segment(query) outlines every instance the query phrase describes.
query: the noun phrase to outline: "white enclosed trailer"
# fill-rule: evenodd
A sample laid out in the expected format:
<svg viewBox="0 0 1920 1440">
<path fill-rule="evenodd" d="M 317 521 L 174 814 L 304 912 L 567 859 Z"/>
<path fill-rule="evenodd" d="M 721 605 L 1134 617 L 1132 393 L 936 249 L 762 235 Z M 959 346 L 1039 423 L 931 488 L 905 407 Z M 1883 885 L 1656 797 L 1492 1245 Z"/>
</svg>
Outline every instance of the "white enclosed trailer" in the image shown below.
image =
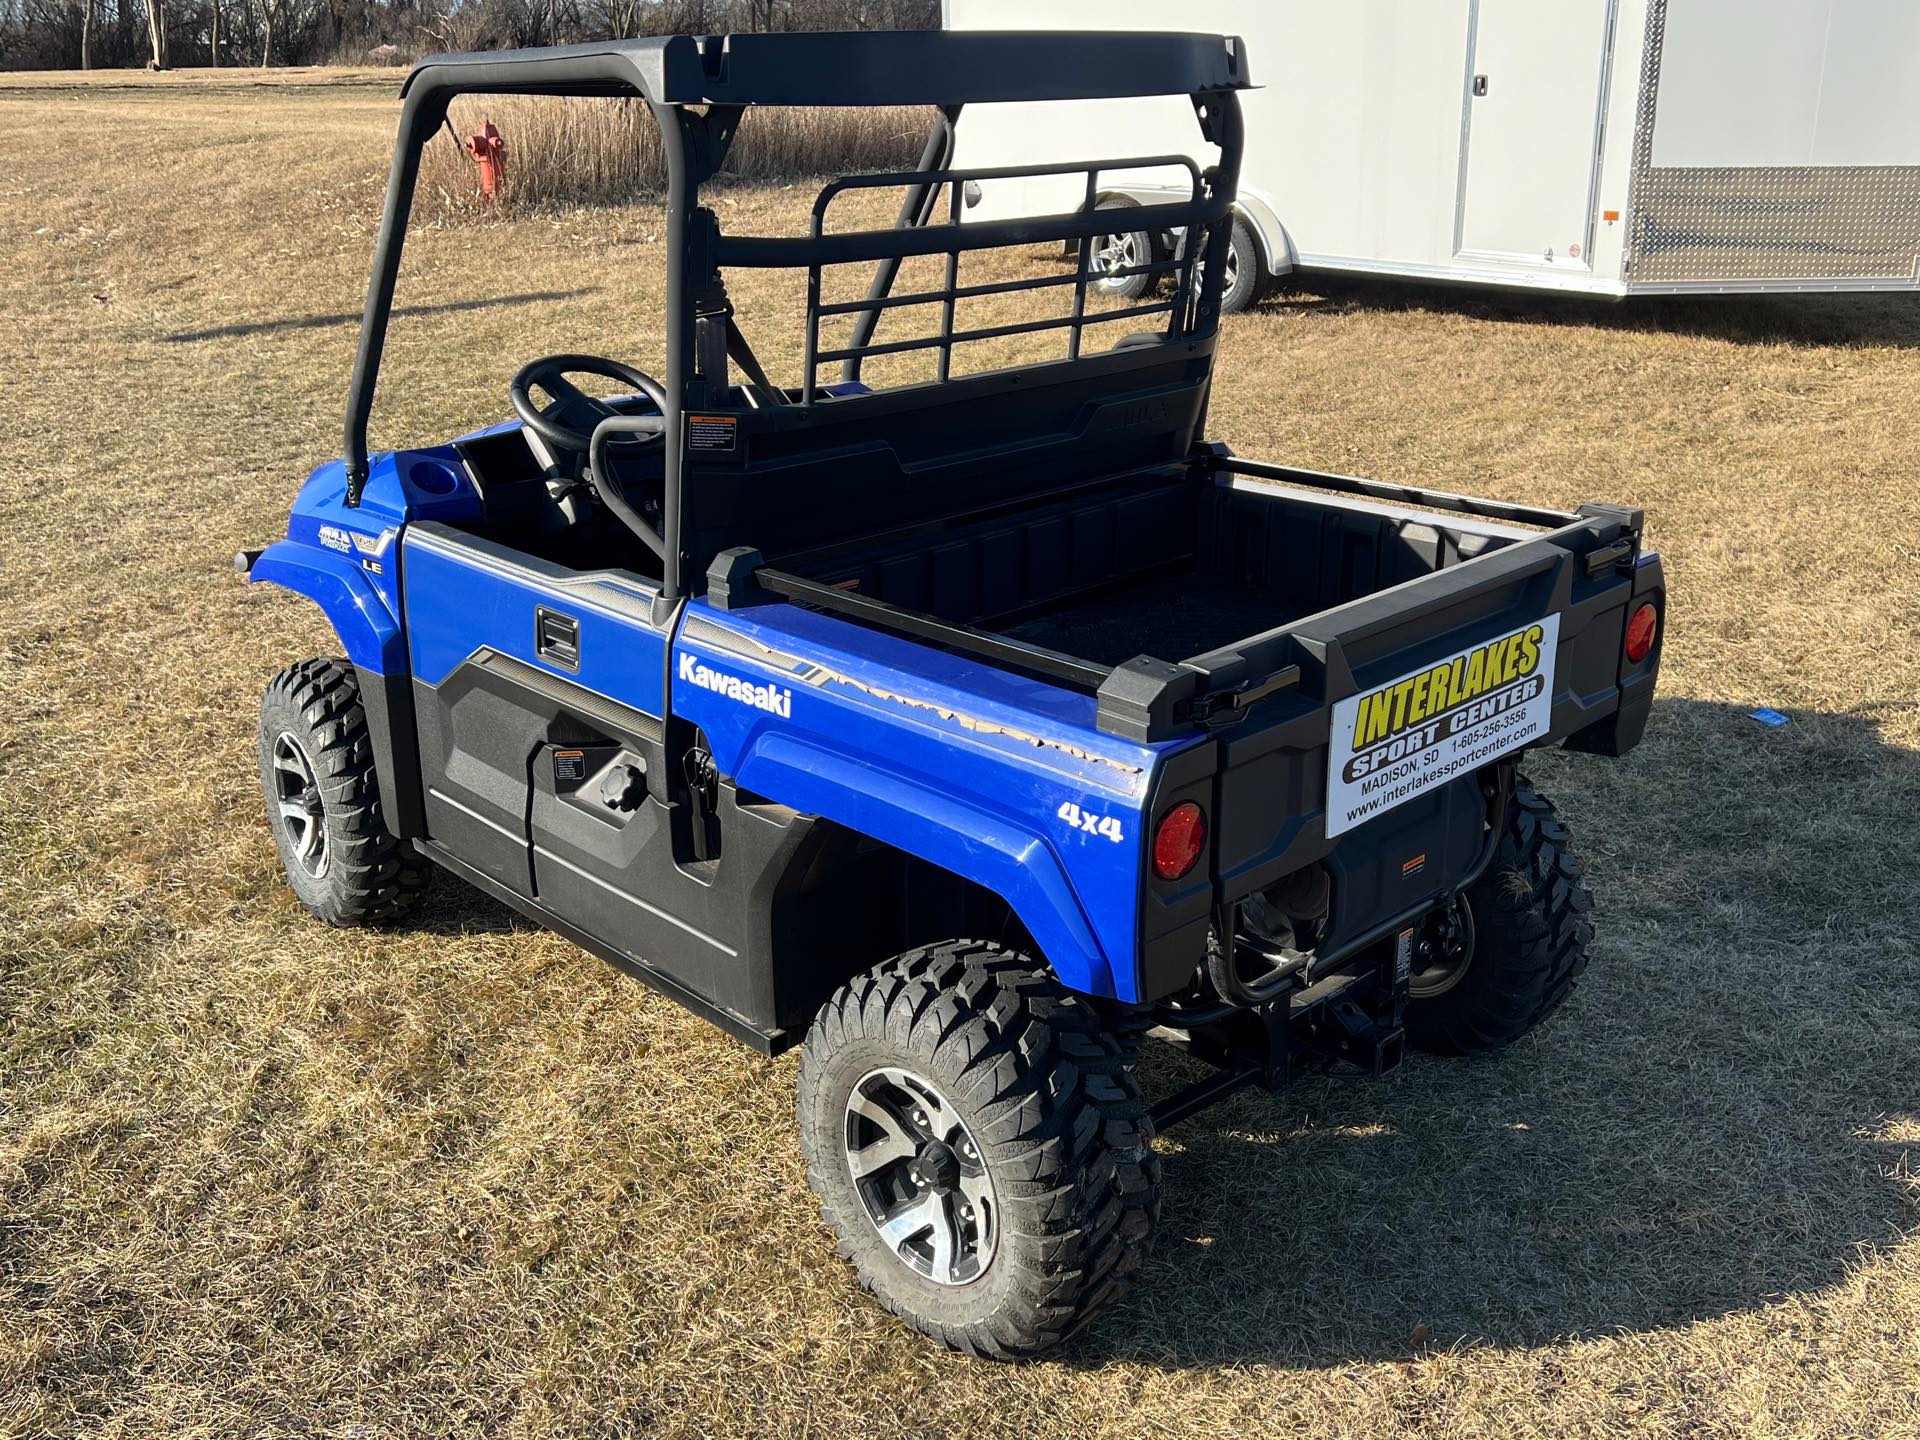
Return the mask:
<svg viewBox="0 0 1920 1440">
<path fill-rule="evenodd" d="M 1231 286 L 1240 302 L 1290 271 L 1345 272 L 1604 294 L 1913 289 L 1920 285 L 1920 0 L 1185 0 L 944 0 L 949 28 L 1203 30 L 1241 35 L 1257 89 L 1242 96 L 1247 132 L 1237 239 L 1249 283 Z M 1155 153 L 1172 101 L 1108 101 L 976 108 L 961 115 L 955 165 L 981 167 Z M 1073 209 L 1082 199 L 1059 180 L 987 180 L 973 189 L 971 214 L 985 218 Z M 1118 207 L 1187 188 L 1184 170 L 1164 167 L 1104 173 L 1101 202 Z M 1121 235 L 1113 241 L 1178 247 L 1179 237 Z M 1095 265 L 1139 258 L 1115 248 Z"/>
</svg>

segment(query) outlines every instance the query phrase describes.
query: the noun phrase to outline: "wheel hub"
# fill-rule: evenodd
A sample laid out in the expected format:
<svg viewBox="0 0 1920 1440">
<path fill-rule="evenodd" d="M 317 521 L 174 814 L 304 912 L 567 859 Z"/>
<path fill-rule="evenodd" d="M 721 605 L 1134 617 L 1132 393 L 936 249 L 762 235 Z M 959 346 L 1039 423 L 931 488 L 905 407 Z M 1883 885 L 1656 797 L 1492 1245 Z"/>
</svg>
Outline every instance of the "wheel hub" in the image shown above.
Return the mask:
<svg viewBox="0 0 1920 1440">
<path fill-rule="evenodd" d="M 311 761 L 299 740 L 289 731 L 282 731 L 275 739 L 271 752 L 274 815 L 293 857 L 305 873 L 317 879 L 325 875 L 331 857 L 324 817 L 324 806 Z"/>
<path fill-rule="evenodd" d="M 868 1217 L 884 1243 L 900 1261 L 922 1277 L 940 1285 L 959 1286 L 980 1278 L 992 1259 L 997 1241 L 997 1202 L 980 1147 L 954 1107 L 933 1084 L 904 1068 L 888 1066 L 871 1070 L 853 1086 L 846 1104 L 846 1151 L 850 1176 Z"/>
<path fill-rule="evenodd" d="M 1422 928 L 1414 943 L 1408 994 L 1410 999 L 1426 999 L 1442 994 L 1456 986 L 1469 968 L 1473 957 L 1475 933 L 1471 909 L 1465 895 L 1457 895 L 1449 907 L 1434 914 Z"/>
<path fill-rule="evenodd" d="M 1096 286 L 1123 284 L 1130 277 L 1122 276 L 1115 278 L 1114 272 L 1132 268 L 1145 262 L 1137 253 L 1135 235 L 1130 232 L 1117 232 L 1094 239 L 1089 260 L 1089 270 Z"/>
<path fill-rule="evenodd" d="M 917 1182 L 942 1193 L 949 1193 L 957 1188 L 961 1172 L 958 1158 L 953 1150 L 942 1141 L 934 1140 L 922 1147 L 912 1164 L 912 1172 Z"/>
</svg>

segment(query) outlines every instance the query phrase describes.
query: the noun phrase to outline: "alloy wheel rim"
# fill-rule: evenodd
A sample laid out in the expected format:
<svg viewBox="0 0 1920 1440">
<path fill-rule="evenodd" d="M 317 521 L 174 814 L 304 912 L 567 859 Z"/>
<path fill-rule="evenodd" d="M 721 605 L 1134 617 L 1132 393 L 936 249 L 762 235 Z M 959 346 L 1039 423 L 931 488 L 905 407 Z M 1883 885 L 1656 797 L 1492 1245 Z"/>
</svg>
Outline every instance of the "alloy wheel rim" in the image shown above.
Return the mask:
<svg viewBox="0 0 1920 1440">
<path fill-rule="evenodd" d="M 1107 289 L 1124 285 L 1133 276 L 1114 276 L 1113 272 L 1143 264 L 1138 252 L 1135 233 L 1119 232 L 1099 237 L 1090 258 L 1090 267 L 1096 288 Z"/>
<path fill-rule="evenodd" d="M 927 1080 L 902 1067 L 884 1066 L 868 1071 L 851 1089 L 845 1107 L 845 1146 L 850 1176 L 871 1224 L 894 1256 L 923 1278 L 941 1286 L 957 1287 L 979 1279 L 991 1263 L 997 1244 L 997 1201 L 980 1146 L 951 1103 Z"/>
<path fill-rule="evenodd" d="M 1223 268 L 1223 283 L 1221 292 L 1223 296 L 1231 294 L 1237 283 L 1239 264 L 1238 248 L 1230 243 Z M 1205 267 L 1204 253 L 1195 256 L 1194 269 L 1194 285 L 1196 292 L 1204 285 Z"/>
<path fill-rule="evenodd" d="M 271 748 L 275 817 L 284 834 L 289 852 L 305 873 L 316 879 L 324 877 L 330 861 L 330 849 L 324 821 L 324 807 L 313 766 L 303 746 L 290 731 L 281 731 Z"/>
</svg>

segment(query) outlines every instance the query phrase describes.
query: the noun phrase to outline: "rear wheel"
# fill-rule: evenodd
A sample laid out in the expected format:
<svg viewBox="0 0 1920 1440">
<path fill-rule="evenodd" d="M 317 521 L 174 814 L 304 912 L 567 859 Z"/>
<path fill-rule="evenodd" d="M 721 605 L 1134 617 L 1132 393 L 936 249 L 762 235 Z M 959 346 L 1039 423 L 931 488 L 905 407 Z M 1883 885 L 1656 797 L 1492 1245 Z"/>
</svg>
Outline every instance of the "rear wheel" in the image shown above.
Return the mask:
<svg viewBox="0 0 1920 1440">
<path fill-rule="evenodd" d="M 801 1063 L 798 1104 L 801 1147 L 826 1220 L 866 1288 L 909 1324 L 959 1350 L 1003 1360 L 1036 1354 L 1065 1338 L 1124 1289 L 1145 1257 L 1158 1212 L 1158 1170 L 1148 1118 L 1127 1065 L 1128 1051 L 1087 1005 L 1017 954 L 981 942 L 954 941 L 906 953 L 853 980 L 827 1002 L 809 1033 Z"/>
<path fill-rule="evenodd" d="M 1565 1000 L 1587 964 L 1591 901 L 1567 831 L 1550 803 L 1523 780 L 1516 780 L 1497 854 L 1485 875 L 1421 930 L 1410 976 L 1405 1028 L 1409 1042 L 1428 1053 L 1472 1056 L 1504 1048 L 1534 1028 Z"/>
<path fill-rule="evenodd" d="M 262 700 L 259 730 L 259 765 L 270 825 L 291 887 L 305 909 L 333 926 L 377 924 L 396 920 L 410 910 L 428 885 L 429 865 L 410 845 L 391 836 L 384 827 L 370 737 L 354 668 L 339 659 L 312 659 L 283 670 L 269 682 Z"/>
</svg>

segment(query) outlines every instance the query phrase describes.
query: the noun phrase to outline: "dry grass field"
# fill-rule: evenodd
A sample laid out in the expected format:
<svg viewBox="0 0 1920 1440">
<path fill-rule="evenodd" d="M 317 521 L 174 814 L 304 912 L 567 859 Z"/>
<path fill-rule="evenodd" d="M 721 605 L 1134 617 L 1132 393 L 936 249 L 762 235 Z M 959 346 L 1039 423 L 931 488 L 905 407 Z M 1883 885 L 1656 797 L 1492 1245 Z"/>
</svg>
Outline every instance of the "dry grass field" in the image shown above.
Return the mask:
<svg viewBox="0 0 1920 1440">
<path fill-rule="evenodd" d="M 325 931 L 304 917 L 280 879 L 254 776 L 255 703 L 272 671 L 333 645 L 315 611 L 234 581 L 227 557 L 276 536 L 300 476 L 338 450 L 341 406 L 396 104 L 382 85 L 227 72 L 99 84 L 58 77 L 0 86 L 0 1375 L 0 1435 L 160 1436 L 1500 1437 L 1920 1436 L 1920 305 L 1907 298 L 1602 306 L 1424 290 L 1306 289 L 1229 324 L 1213 427 L 1246 454 L 1556 505 L 1597 498 L 1645 506 L 1674 594 L 1662 694 L 1646 744 L 1623 762 L 1544 754 L 1530 764 L 1582 840 L 1599 911 L 1591 977 L 1554 1024 L 1493 1063 L 1411 1062 L 1388 1083 L 1242 1097 L 1167 1137 L 1166 1223 L 1141 1288 L 1053 1361 L 1000 1368 L 936 1352 L 863 1296 L 821 1232 L 793 1147 L 793 1061 L 764 1062 L 609 968 L 447 881 L 414 929 L 390 935 Z M 658 364 L 659 217 L 646 209 L 427 226 L 412 241 L 374 438 L 436 438 L 505 413 L 507 376 L 527 356 L 580 348 Z M 735 299 L 774 358 L 794 354 L 786 290 L 742 284 Z M 727 193 L 723 224 L 797 224 L 812 187 Z M 1779 730 L 1746 718 L 1761 704 L 1792 716 Z"/>
</svg>

